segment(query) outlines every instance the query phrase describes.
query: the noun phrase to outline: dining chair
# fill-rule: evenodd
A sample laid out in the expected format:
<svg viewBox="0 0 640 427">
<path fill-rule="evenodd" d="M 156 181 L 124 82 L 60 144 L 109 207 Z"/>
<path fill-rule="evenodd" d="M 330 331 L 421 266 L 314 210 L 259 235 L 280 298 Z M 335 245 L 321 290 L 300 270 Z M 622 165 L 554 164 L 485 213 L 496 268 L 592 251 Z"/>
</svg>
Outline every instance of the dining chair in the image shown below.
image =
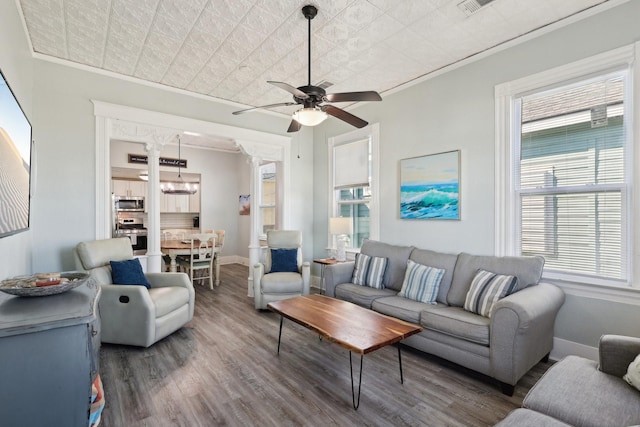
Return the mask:
<svg viewBox="0 0 640 427">
<path fill-rule="evenodd" d="M 186 257 L 178 257 L 176 261 L 189 275 L 193 284 L 195 279 L 201 281 L 208 279 L 210 289 L 213 289 L 214 263 L 215 258 L 214 253 L 216 242 L 216 235 L 212 233 L 192 234 L 189 239 L 191 245 L 190 252 L 190 256 Z M 198 271 L 202 272 L 197 277 L 195 273 Z"/>
</svg>

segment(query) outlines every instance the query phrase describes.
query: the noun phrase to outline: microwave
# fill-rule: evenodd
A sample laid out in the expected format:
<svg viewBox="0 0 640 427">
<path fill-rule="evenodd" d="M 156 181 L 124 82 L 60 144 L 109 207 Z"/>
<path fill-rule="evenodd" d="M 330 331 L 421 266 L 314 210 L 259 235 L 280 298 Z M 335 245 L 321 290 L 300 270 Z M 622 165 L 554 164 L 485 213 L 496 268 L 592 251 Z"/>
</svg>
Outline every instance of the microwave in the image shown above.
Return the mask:
<svg viewBox="0 0 640 427">
<path fill-rule="evenodd" d="M 115 207 L 116 211 L 121 212 L 144 212 L 144 197 L 121 197 L 115 196 Z"/>
</svg>

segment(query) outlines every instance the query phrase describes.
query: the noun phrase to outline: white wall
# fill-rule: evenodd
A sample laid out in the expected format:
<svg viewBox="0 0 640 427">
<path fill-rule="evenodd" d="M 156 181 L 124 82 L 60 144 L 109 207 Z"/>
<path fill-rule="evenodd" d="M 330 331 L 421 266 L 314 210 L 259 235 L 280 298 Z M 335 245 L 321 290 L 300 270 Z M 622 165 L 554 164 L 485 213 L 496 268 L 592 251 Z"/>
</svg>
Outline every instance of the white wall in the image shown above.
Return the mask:
<svg viewBox="0 0 640 427">
<path fill-rule="evenodd" d="M 0 69 L 33 126 L 33 78 L 32 61 L 28 52 L 27 42 L 16 7 L 16 2 L 3 0 L 0 4 Z M 29 230 L 15 235 L 5 237 L 0 240 L 0 280 L 8 277 L 30 273 L 31 269 L 32 242 L 33 232 Z M 33 224 L 33 215 L 31 215 L 31 224 Z"/>
<path fill-rule="evenodd" d="M 494 87 L 498 84 L 571 62 L 640 40 L 640 26 L 636 25 L 640 12 L 640 1 L 625 4 L 445 73 L 385 98 L 381 103 L 366 103 L 351 111 L 371 123 L 380 122 L 381 240 L 389 242 L 454 253 L 463 251 L 475 254 L 494 254 L 494 146 L 495 142 Z M 461 149 L 461 221 L 403 220 L 399 219 L 399 161 L 405 158 L 446 151 Z M 594 347 L 602 333 L 616 333 L 640 336 L 640 306 L 569 295 L 557 319 L 555 336 L 561 339 Z M 327 138 L 344 133 L 353 129 L 332 118 L 315 130 L 315 235 L 314 256 L 325 256 L 327 211 Z"/>
</svg>

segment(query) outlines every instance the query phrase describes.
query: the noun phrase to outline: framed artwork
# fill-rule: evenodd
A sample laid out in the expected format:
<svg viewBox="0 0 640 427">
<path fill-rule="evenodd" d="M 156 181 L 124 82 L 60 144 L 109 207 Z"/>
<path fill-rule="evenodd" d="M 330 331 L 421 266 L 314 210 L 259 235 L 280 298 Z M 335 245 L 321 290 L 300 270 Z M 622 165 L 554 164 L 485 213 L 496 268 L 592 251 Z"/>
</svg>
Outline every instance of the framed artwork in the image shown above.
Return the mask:
<svg viewBox="0 0 640 427">
<path fill-rule="evenodd" d="M 453 151 L 400 160 L 400 219 L 433 219 L 460 220 L 460 194 L 459 190 L 460 176 L 460 150 Z"/>
<path fill-rule="evenodd" d="M 239 198 L 239 215 L 250 215 L 250 195 L 240 195 Z"/>
</svg>

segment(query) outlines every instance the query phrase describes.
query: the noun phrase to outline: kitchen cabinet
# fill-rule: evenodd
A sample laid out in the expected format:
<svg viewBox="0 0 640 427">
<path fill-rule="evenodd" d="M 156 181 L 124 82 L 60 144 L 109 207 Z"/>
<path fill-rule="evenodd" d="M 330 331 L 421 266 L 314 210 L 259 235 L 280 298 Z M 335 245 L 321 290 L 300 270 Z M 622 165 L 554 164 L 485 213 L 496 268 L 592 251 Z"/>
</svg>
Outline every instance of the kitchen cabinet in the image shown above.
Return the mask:
<svg viewBox="0 0 640 427">
<path fill-rule="evenodd" d="M 189 196 L 189 206 L 190 212 L 195 213 L 199 213 L 200 211 L 200 190 L 194 194 Z"/>
<path fill-rule="evenodd" d="M 200 198 L 199 191 L 192 195 L 168 194 L 161 193 L 160 200 L 160 209 L 162 213 L 200 213 Z"/>
<path fill-rule="evenodd" d="M 112 191 L 116 196 L 127 197 L 146 197 L 147 193 L 147 183 L 143 181 L 130 180 L 112 179 Z"/>
<path fill-rule="evenodd" d="M 88 425 L 91 391 L 91 385 L 99 370 L 100 324 L 98 313 L 99 285 L 92 280 L 63 294 L 28 298 L 12 296 L 2 293 L 0 297 L 0 384 L 0 423 L 4 426 L 20 426 L 41 427 L 54 425 L 76 427 Z"/>
</svg>

